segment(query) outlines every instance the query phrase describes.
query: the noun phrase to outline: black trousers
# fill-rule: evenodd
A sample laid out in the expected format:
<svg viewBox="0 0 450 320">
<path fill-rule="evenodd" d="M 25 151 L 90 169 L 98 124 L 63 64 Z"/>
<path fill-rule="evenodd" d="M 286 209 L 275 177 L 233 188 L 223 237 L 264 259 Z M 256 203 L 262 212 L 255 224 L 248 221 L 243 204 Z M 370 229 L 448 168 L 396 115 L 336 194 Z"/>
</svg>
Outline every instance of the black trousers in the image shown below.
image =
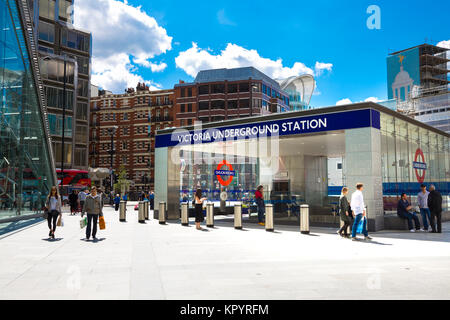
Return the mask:
<svg viewBox="0 0 450 320">
<path fill-rule="evenodd" d="M 57 225 L 57 221 L 59 214 L 60 213 L 54 210 L 48 213 L 47 222 L 48 220 L 48 226 L 51 231 L 55 232 Z"/>
<path fill-rule="evenodd" d="M 352 228 L 353 222 L 353 220 L 351 219 L 347 220 L 349 221 L 344 221 L 344 225 L 343 226 L 339 231 L 340 234 L 342 234 L 342 233 L 347 236 L 348 235 L 348 231 L 349 229 L 347 228 L 350 228 L 350 233 Z"/>
<path fill-rule="evenodd" d="M 436 228 L 438 233 L 442 233 L 442 213 L 440 212 L 433 212 L 432 210 L 431 215 L 431 227 L 433 232 L 436 232 Z M 437 225 L 437 229 L 436 227 Z"/>
<path fill-rule="evenodd" d="M 86 234 L 86 238 L 90 238 L 91 234 L 91 228 L 92 230 L 92 237 L 94 238 L 96 237 L 97 229 L 97 223 L 99 215 L 91 214 L 87 214 L 87 221 Z"/>
<path fill-rule="evenodd" d="M 118 211 L 119 210 L 120 204 L 116 203 L 115 206 L 115 211 Z"/>
</svg>

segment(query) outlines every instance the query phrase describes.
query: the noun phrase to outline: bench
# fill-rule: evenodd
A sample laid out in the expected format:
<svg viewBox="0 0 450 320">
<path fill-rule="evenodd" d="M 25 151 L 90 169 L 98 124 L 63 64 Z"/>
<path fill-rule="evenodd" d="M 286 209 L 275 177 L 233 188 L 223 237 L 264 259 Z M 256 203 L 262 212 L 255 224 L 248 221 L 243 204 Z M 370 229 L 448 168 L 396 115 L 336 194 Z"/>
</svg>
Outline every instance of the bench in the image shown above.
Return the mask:
<svg viewBox="0 0 450 320">
<path fill-rule="evenodd" d="M 406 219 L 401 219 L 403 218 L 398 217 L 396 213 L 389 213 L 384 216 L 384 230 L 408 230 L 408 223 Z M 450 211 L 447 211 L 442 213 L 442 222 L 446 222 L 450 221 Z M 417 214 L 418 217 L 421 224 L 421 227 L 423 227 L 423 223 L 422 216 L 421 214 Z"/>
</svg>

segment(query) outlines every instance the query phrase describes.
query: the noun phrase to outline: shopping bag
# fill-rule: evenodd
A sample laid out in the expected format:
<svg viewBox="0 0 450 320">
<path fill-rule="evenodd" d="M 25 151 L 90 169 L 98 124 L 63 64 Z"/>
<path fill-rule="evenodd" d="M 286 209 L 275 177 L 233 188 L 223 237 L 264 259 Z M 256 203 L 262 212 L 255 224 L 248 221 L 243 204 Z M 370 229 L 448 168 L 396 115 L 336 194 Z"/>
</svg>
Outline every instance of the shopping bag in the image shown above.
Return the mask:
<svg viewBox="0 0 450 320">
<path fill-rule="evenodd" d="M 84 218 L 80 220 L 80 228 L 82 229 L 86 227 L 87 225 L 87 218 Z"/>
<path fill-rule="evenodd" d="M 134 208 L 134 210 L 137 210 L 135 211 L 139 210 L 139 204 L 137 204 Z"/>
<path fill-rule="evenodd" d="M 64 224 L 63 220 L 62 215 L 59 215 L 57 222 L 57 226 L 59 227 L 63 227 L 64 225 Z"/>
<path fill-rule="evenodd" d="M 106 229 L 106 225 L 105 220 L 103 216 L 100 216 L 99 219 L 99 226 L 100 230 L 104 230 Z"/>
<path fill-rule="evenodd" d="M 357 227 L 357 232 L 358 234 L 362 234 L 363 233 L 363 229 L 365 221 L 366 218 L 364 216 L 360 221 Z"/>
</svg>

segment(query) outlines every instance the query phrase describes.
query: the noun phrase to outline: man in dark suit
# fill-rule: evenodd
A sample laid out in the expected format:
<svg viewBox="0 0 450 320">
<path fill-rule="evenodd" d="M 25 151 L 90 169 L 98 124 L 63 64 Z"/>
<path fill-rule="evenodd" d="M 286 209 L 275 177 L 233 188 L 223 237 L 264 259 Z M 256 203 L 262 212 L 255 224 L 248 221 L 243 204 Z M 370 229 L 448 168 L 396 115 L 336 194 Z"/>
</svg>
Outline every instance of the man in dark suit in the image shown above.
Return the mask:
<svg viewBox="0 0 450 320">
<path fill-rule="evenodd" d="M 431 224 L 432 232 L 436 234 L 436 224 L 437 226 L 437 233 L 442 233 L 442 198 L 441 194 L 437 191 L 434 185 L 430 185 L 430 193 L 428 197 L 428 206 L 431 212 Z"/>
</svg>

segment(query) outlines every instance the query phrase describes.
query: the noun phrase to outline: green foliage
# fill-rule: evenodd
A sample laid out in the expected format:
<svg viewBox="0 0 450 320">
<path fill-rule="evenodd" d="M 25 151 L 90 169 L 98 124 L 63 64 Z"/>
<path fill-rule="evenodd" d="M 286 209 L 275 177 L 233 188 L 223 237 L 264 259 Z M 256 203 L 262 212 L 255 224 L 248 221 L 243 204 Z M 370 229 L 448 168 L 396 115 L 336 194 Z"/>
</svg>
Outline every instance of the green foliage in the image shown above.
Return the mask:
<svg viewBox="0 0 450 320">
<path fill-rule="evenodd" d="M 130 186 L 130 182 L 127 179 L 127 172 L 124 166 L 122 164 L 121 167 L 119 169 L 119 173 L 117 181 L 118 182 L 114 184 L 114 188 L 116 192 L 122 192 L 122 189 L 128 190 Z"/>
</svg>

